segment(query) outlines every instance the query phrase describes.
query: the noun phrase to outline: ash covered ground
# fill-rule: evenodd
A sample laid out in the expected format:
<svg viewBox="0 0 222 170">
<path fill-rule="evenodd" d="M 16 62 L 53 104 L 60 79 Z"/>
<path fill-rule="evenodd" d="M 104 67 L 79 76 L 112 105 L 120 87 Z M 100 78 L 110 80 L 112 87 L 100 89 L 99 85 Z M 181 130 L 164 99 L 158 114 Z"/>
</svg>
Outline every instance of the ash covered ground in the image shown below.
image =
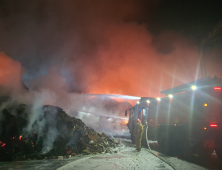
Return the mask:
<svg viewBox="0 0 222 170">
<path fill-rule="evenodd" d="M 112 153 L 116 151 L 112 149 L 119 145 L 119 140 L 106 136 L 103 132 L 98 133 L 93 129 L 85 125 L 83 121 L 77 118 L 69 116 L 63 109 L 55 106 L 45 105 L 39 108 L 34 108 L 33 105 L 29 105 L 14 103 L 9 104 L 6 105 L 8 98 L 2 98 L 1 96 L 0 109 L 0 161 L 24 160 L 31 159 L 38 159 L 53 158 L 57 156 L 64 156 L 82 154 Z M 31 115 L 32 109 L 38 109 L 39 114 Z"/>
</svg>

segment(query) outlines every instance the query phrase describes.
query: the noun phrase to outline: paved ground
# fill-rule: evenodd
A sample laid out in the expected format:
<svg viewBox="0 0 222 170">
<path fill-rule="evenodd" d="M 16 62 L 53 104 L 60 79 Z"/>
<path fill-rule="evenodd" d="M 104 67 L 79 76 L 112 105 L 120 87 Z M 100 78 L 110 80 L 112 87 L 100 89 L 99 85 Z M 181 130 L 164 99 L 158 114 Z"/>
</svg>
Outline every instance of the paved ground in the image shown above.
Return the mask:
<svg viewBox="0 0 222 170">
<path fill-rule="evenodd" d="M 184 161 L 188 162 L 198 165 L 199 165 L 211 170 L 222 170 L 222 160 L 220 160 L 217 156 L 215 152 L 210 155 L 211 156 L 206 157 L 202 157 L 198 155 L 192 155 L 187 159 Z"/>
<path fill-rule="evenodd" d="M 180 162 L 182 166 L 185 163 L 191 163 L 197 165 L 198 165 L 207 169 L 212 170 L 222 170 L 222 160 L 220 160 L 217 156 L 215 152 L 210 155 L 206 157 L 205 157 L 201 155 L 193 154 L 191 155 L 186 159 L 185 160 L 177 159 L 177 161 L 175 161 L 175 158 L 162 154 L 161 154 L 159 150 L 160 150 L 157 143 L 151 143 L 150 145 L 151 149 L 152 149 L 161 156 L 161 157 L 170 162 L 173 164 L 179 162 Z"/>
<path fill-rule="evenodd" d="M 118 153 L 114 154 L 105 154 L 92 157 L 90 157 L 73 162 L 62 167 L 57 170 L 70 170 L 74 169 L 83 170 L 107 170 L 111 169 L 122 170 L 173 170 L 173 168 L 166 163 L 150 153 L 149 153 L 147 149 L 143 148 L 141 152 L 137 152 L 136 153 L 135 148 L 130 147 L 126 147 Z M 206 170 L 206 168 L 197 165 L 184 161 L 180 160 L 176 158 L 171 158 L 170 162 L 173 163 L 174 167 L 179 170 Z"/>
<path fill-rule="evenodd" d="M 124 140 L 127 147 L 123 146 L 116 149 L 120 151 L 115 154 L 103 154 L 92 156 L 78 156 L 67 159 L 61 160 L 54 159 L 48 160 L 32 160 L 26 161 L 4 162 L 0 162 L 0 170 L 12 170 L 16 169 L 23 170 L 53 170 L 57 169 L 61 170 L 76 169 L 82 170 L 89 169 L 93 170 L 108 169 L 123 169 L 131 170 L 129 169 L 136 170 L 142 169 L 155 170 L 172 170 L 172 168 L 168 165 L 153 155 L 149 153 L 146 148 L 142 148 L 141 153 L 135 152 L 135 148 L 130 141 Z M 158 145 L 155 143 L 150 143 L 151 148 L 155 149 L 154 153 L 157 154 L 169 162 L 178 170 L 204 170 L 208 169 L 213 170 L 222 170 L 222 161 L 219 160 L 214 152 L 210 157 L 204 158 L 197 155 L 192 155 L 186 160 L 182 160 L 172 157 L 167 156 L 158 152 Z"/>
<path fill-rule="evenodd" d="M 142 151 L 141 152 L 137 152 L 136 153 L 135 148 L 127 147 L 118 153 L 114 154 L 105 154 L 87 158 L 73 162 L 62 167 L 57 170 L 70 170 L 74 169 L 83 170 L 108 170 L 112 169 L 121 170 L 131 170 L 129 169 L 136 170 L 158 169 L 173 170 L 170 166 L 165 163 L 161 161 L 156 157 L 147 152 L 146 149 L 142 149 Z"/>
<path fill-rule="evenodd" d="M 34 160 L 22 161 L 4 162 L 0 162 L 0 170 L 54 170 L 66 164 L 80 159 L 83 158 L 88 157 L 86 156 L 75 156 L 77 157 L 73 157 L 68 159 L 58 160 L 58 159 L 40 160 Z"/>
</svg>

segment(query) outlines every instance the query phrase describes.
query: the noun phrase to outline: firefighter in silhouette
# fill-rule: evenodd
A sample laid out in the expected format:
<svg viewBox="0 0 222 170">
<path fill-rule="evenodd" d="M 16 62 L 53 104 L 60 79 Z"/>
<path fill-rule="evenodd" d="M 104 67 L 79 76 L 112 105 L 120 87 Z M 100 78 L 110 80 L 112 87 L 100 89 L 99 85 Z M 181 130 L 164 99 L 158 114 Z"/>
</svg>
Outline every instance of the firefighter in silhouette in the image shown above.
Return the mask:
<svg viewBox="0 0 222 170">
<path fill-rule="evenodd" d="M 140 152 L 141 148 L 141 143 L 143 132 L 143 126 L 140 119 L 137 119 L 137 123 L 135 127 L 134 135 L 135 139 L 135 143 L 137 148 L 136 150 Z"/>
</svg>

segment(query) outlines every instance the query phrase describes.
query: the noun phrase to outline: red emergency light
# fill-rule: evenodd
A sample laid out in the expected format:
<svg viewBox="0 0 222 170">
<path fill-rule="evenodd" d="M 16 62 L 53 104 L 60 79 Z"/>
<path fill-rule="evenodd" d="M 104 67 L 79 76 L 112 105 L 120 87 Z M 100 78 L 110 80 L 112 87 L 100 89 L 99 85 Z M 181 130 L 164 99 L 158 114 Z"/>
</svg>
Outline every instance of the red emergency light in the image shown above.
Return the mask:
<svg viewBox="0 0 222 170">
<path fill-rule="evenodd" d="M 214 87 L 214 90 L 221 90 L 221 87 Z"/>
<path fill-rule="evenodd" d="M 219 125 L 215 124 L 210 124 L 210 127 L 217 127 Z"/>
</svg>

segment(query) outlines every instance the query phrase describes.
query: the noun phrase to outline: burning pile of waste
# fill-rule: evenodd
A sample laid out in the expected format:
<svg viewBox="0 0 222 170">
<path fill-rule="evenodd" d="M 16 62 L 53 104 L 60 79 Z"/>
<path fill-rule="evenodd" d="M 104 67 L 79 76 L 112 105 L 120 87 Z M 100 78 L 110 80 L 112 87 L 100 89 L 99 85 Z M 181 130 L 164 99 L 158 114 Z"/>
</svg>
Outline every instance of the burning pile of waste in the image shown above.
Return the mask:
<svg viewBox="0 0 222 170">
<path fill-rule="evenodd" d="M 64 112 L 61 108 L 47 105 L 42 107 L 38 111 L 42 114 L 35 115 L 34 113 L 30 119 L 30 109 L 33 109 L 33 106 L 26 105 L 22 104 L 16 106 L 10 107 L 1 107 L 5 104 L 0 102 L 0 160 L 14 160 L 37 159 L 48 158 L 57 156 L 61 156 L 81 154 L 94 154 L 106 152 L 111 152 L 111 148 L 117 146 L 119 142 L 115 139 L 107 137 L 104 133 L 98 133 L 94 130 L 86 126 L 81 120 L 74 117 L 71 117 Z"/>
</svg>

